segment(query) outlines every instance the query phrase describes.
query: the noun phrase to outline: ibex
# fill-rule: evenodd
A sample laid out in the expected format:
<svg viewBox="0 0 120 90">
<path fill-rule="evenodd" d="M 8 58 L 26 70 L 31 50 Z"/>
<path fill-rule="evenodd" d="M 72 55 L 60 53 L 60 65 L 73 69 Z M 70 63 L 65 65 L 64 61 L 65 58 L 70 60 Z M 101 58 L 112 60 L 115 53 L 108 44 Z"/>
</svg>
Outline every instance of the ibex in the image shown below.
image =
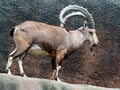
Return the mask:
<svg viewBox="0 0 120 90">
<path fill-rule="evenodd" d="M 38 50 L 43 50 L 44 53 L 48 53 L 45 55 L 49 55 L 51 58 L 51 62 L 52 72 L 51 79 L 54 80 L 59 80 L 58 75 L 60 68 L 65 56 L 66 55 L 74 50 L 78 49 L 86 40 L 89 40 L 90 42 L 90 46 L 91 48 L 97 46 L 99 41 L 97 36 L 96 33 L 94 21 L 92 15 L 84 8 L 80 6 L 74 5 L 70 5 L 66 7 L 60 12 L 59 20 L 60 18 L 61 23 L 61 27 L 49 25 L 48 24 L 32 21 L 27 21 L 14 27 L 10 32 L 11 36 L 13 36 L 16 47 L 14 51 L 13 52 L 9 54 L 8 62 L 6 68 L 7 73 L 10 74 L 11 74 L 10 69 L 11 63 L 12 65 L 13 60 L 17 58 L 20 72 L 21 75 L 26 76 L 23 70 L 22 64 L 22 60 L 27 52 L 34 46 L 36 45 L 41 48 Z M 88 24 L 87 26 L 86 22 L 83 27 L 81 27 L 76 30 L 72 31 L 73 30 L 68 31 L 64 28 L 63 27 L 65 23 L 66 19 L 75 15 L 79 15 L 83 16 Z M 78 12 L 73 12 L 65 16 L 63 15 L 70 10 L 78 10 Z"/>
</svg>

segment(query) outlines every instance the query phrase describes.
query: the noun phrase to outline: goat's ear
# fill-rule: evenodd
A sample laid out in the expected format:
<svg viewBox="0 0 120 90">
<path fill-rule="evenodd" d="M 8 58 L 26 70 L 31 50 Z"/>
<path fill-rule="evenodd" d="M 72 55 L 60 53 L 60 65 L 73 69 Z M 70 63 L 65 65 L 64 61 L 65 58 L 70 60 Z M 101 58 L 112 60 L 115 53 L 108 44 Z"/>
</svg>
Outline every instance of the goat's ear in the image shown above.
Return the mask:
<svg viewBox="0 0 120 90">
<path fill-rule="evenodd" d="M 83 26 L 85 29 L 87 26 L 87 21 L 85 19 Z"/>
<path fill-rule="evenodd" d="M 83 26 L 83 31 L 85 34 L 85 30 L 87 26 L 87 21 L 85 19 Z"/>
</svg>

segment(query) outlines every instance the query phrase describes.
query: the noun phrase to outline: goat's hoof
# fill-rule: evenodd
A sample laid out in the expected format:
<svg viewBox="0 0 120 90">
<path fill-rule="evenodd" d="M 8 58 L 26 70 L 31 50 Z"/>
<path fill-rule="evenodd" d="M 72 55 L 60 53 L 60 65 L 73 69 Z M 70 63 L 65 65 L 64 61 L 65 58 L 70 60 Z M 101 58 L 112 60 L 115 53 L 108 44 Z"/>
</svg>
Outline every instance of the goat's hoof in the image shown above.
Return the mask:
<svg viewBox="0 0 120 90">
<path fill-rule="evenodd" d="M 61 80 L 57 77 L 55 80 L 59 82 L 61 82 Z"/>
<path fill-rule="evenodd" d="M 24 74 L 23 77 L 27 77 L 28 76 Z"/>
<path fill-rule="evenodd" d="M 6 73 L 11 75 L 12 74 L 10 70 L 11 69 L 6 69 L 5 72 Z"/>
<path fill-rule="evenodd" d="M 12 75 L 11 71 L 9 70 L 11 69 L 6 69 L 5 72 L 6 73 L 10 75 Z"/>
<path fill-rule="evenodd" d="M 10 75 L 12 75 L 11 71 L 9 69 L 7 73 Z"/>
<path fill-rule="evenodd" d="M 4 73 L 7 73 L 8 75 L 8 70 L 4 70 L 3 74 Z"/>
<path fill-rule="evenodd" d="M 20 75 L 23 77 L 27 77 L 27 75 L 25 75 L 24 73 Z"/>
</svg>

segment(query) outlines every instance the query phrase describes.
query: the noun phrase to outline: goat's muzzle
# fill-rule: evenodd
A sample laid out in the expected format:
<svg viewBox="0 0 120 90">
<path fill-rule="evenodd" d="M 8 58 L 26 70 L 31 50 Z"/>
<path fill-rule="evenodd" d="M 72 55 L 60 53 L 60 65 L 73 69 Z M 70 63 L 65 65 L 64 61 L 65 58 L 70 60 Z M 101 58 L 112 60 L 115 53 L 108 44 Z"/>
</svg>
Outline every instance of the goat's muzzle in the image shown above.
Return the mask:
<svg viewBox="0 0 120 90">
<path fill-rule="evenodd" d="M 90 48 L 91 53 L 93 53 L 94 49 L 94 47 L 98 46 L 98 43 L 95 43 L 91 44 L 89 48 Z"/>
<path fill-rule="evenodd" d="M 91 45 L 93 46 L 91 47 L 95 47 L 99 45 L 95 43 Z"/>
</svg>

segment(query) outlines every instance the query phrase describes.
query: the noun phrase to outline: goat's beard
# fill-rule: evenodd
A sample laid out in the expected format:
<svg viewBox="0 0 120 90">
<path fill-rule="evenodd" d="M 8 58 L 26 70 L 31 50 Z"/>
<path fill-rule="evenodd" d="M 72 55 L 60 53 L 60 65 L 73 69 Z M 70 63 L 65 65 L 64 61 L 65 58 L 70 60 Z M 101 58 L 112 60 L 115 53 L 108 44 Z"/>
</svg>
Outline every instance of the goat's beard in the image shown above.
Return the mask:
<svg viewBox="0 0 120 90">
<path fill-rule="evenodd" d="M 89 47 L 91 54 L 92 52 L 93 54 L 94 48 L 91 44 Z"/>
</svg>

